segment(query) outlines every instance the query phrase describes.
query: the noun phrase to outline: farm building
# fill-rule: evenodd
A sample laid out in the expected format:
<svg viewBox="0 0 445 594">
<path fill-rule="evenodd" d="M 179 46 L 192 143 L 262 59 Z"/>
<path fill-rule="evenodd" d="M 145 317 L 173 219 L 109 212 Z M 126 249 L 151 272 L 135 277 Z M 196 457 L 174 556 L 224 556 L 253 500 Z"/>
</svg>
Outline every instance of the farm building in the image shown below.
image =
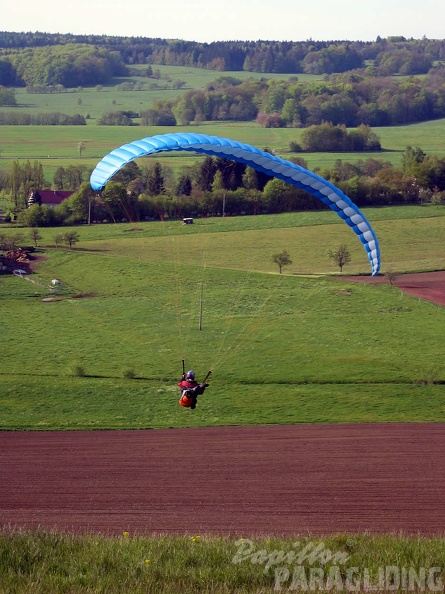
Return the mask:
<svg viewBox="0 0 445 594">
<path fill-rule="evenodd" d="M 47 206 L 54 207 L 60 204 L 74 193 L 73 191 L 51 190 L 32 190 L 27 200 L 28 206 L 35 204 L 45 205 Z"/>
</svg>

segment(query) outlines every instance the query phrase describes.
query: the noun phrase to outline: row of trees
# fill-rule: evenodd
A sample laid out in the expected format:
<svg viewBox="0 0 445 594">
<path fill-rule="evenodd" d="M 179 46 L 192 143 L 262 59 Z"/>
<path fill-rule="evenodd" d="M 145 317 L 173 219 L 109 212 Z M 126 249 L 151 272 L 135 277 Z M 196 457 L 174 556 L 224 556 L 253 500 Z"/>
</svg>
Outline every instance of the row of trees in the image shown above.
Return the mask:
<svg viewBox="0 0 445 594">
<path fill-rule="evenodd" d="M 133 126 L 137 124 L 134 121 L 134 117 L 133 112 L 117 111 L 113 111 L 104 114 L 99 118 L 97 120 L 97 125 L 120 126 Z"/>
<path fill-rule="evenodd" d="M 327 74 L 335 72 L 342 72 L 363 67 L 372 62 L 377 75 L 402 74 L 425 74 L 434 62 L 445 59 L 445 41 L 424 39 L 417 40 L 400 37 L 377 38 L 374 42 L 352 41 L 316 41 L 282 42 L 266 40 L 250 41 L 232 41 L 204 43 L 182 40 L 172 40 L 136 37 L 127 37 L 92 35 L 52 34 L 37 32 L 22 33 L 0 32 L 0 48 L 4 48 L 3 53 L 19 52 L 25 49 L 73 45 L 88 46 L 117 53 L 122 61 L 128 64 L 153 64 L 186 65 L 222 71 L 236 71 Z"/>
<path fill-rule="evenodd" d="M 193 166 L 185 169 L 176 179 L 170 168 L 155 161 L 141 167 L 135 162 L 129 163 L 113 177 L 112 183 L 120 183 L 129 195 L 140 195 L 146 193 L 153 196 L 164 194 L 179 196 L 189 196 L 201 192 L 234 191 L 240 189 L 262 192 L 270 181 L 270 177 L 243 164 L 216 157 L 207 157 L 197 160 Z M 353 186 L 358 178 L 370 178 L 376 187 L 378 178 L 388 184 L 388 190 L 392 196 L 405 191 L 410 185 L 418 191 L 429 192 L 445 190 L 445 158 L 432 155 L 427 156 L 421 148 L 408 146 L 402 155 L 401 168 L 393 167 L 391 163 L 379 158 L 360 159 L 354 164 L 337 161 L 331 169 L 314 169 L 318 173 L 335 184 L 348 182 L 347 193 L 356 193 Z M 44 178 L 42 164 L 36 160 L 32 164 L 29 160 L 22 164 L 15 160 L 8 169 L 0 168 L 0 191 L 11 198 L 16 210 L 25 207 L 31 189 L 40 190 L 50 185 Z M 77 190 L 90 179 L 91 169 L 81 164 L 56 168 L 51 186 L 56 190 Z M 346 142 L 352 133 L 355 142 L 368 142 L 368 146 L 379 141 L 377 136 L 365 125 L 346 134 Z M 319 127 L 322 131 L 331 130 L 345 133 L 345 129 L 325 124 Z M 306 160 L 300 155 L 289 159 L 307 169 Z M 315 142 L 320 135 L 311 136 L 312 128 L 308 128 L 306 142 Z M 85 149 L 84 143 L 79 143 L 79 152 Z M 388 193 L 383 203 L 390 201 Z M 325 143 L 322 150 L 330 150 Z M 321 143 L 327 140 L 321 135 Z M 410 197 L 415 196 L 410 189 Z"/>
<path fill-rule="evenodd" d="M 25 242 L 26 238 L 25 234 L 21 233 L 9 234 L 0 233 L 0 251 L 7 252 L 13 251 L 19 249 L 21 245 Z M 56 248 L 62 243 L 66 243 L 70 249 L 79 241 L 79 234 L 75 231 L 70 230 L 64 233 L 57 233 L 54 237 L 54 241 Z M 29 233 L 29 239 L 31 239 L 36 247 L 38 247 L 38 243 L 41 238 L 38 228 L 32 228 Z"/>
<path fill-rule="evenodd" d="M 167 218 L 178 219 L 185 217 L 274 213 L 302 210 L 315 210 L 327 208 L 311 195 L 278 179 L 269 177 L 241 164 L 209 156 L 183 171 L 179 179 L 175 179 L 171 171 L 156 161 L 148 167 L 140 168 L 134 161 L 117 173 L 100 195 L 94 193 L 87 182 L 82 182 L 75 194 L 54 209 L 35 204 L 19 213 L 18 222 L 32 227 L 82 223 L 90 221 L 130 221 Z M 407 147 L 403 155 L 401 167 L 397 168 L 381 159 L 358 160 L 355 164 L 344 163 L 339 159 L 332 168 L 316 171 L 322 176 L 340 188 L 360 207 L 382 205 L 430 203 L 441 204 L 445 202 L 445 158 L 427 155 L 418 147 Z M 304 160 L 299 158 L 299 163 L 306 168 Z"/>
<path fill-rule="evenodd" d="M 0 125 L 43 125 L 47 126 L 60 125 L 58 126 L 69 125 L 86 125 L 86 120 L 84 116 L 79 114 L 76 114 L 72 116 L 58 112 L 50 113 L 43 113 L 33 114 L 9 111 L 7 112 L 0 112 Z"/>
</svg>

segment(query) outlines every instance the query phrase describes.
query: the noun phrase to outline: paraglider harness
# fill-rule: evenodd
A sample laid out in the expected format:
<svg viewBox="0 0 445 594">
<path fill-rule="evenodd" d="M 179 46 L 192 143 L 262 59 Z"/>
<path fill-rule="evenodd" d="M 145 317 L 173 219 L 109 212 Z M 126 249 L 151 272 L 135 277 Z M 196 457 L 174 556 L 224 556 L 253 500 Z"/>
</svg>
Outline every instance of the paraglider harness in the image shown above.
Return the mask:
<svg viewBox="0 0 445 594">
<path fill-rule="evenodd" d="M 202 383 L 196 383 L 196 386 L 189 388 L 182 388 L 179 403 L 184 406 L 194 409 L 196 408 L 196 402 L 198 396 L 204 393 L 205 389 L 208 385 L 206 382 L 212 373 L 210 369 Z M 185 362 L 183 358 L 182 363 L 183 370 L 182 381 L 186 380 L 185 366 Z M 185 404 L 184 401 L 189 399 L 191 400 L 191 404 Z"/>
</svg>

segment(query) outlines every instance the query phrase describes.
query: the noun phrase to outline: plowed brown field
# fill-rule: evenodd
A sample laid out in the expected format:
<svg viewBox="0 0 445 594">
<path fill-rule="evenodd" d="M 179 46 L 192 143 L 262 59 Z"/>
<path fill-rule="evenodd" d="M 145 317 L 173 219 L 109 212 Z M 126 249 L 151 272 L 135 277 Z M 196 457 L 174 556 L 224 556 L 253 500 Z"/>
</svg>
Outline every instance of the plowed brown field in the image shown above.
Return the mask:
<svg viewBox="0 0 445 594">
<path fill-rule="evenodd" d="M 154 430 L 140 431 L 0 432 L 0 525 L 75 531 L 97 531 L 110 534 L 135 533 L 175 533 L 253 535 L 268 534 L 321 534 L 345 532 L 444 534 L 445 524 L 445 424 L 342 424 Z"/>
</svg>

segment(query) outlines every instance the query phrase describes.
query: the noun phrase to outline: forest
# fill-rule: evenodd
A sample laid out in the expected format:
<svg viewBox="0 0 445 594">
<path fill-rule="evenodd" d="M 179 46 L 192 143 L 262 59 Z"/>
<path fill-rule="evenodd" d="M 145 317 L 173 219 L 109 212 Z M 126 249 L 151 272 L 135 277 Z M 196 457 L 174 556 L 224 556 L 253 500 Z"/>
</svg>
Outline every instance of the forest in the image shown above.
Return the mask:
<svg viewBox="0 0 445 594">
<path fill-rule="evenodd" d="M 402 36 L 383 38 L 378 37 L 374 42 L 352 41 L 288 41 L 282 42 L 266 40 L 201 43 L 190 41 L 135 37 L 122 37 L 99 35 L 79 35 L 65 34 L 0 32 L 0 50 L 2 54 L 11 56 L 24 50 L 29 53 L 44 47 L 64 48 L 72 46 L 89 47 L 99 52 L 118 54 L 125 65 L 140 64 L 156 64 L 185 65 L 222 71 L 242 71 L 296 74 L 300 73 L 327 74 L 349 71 L 358 68 L 372 67 L 376 75 L 385 76 L 393 74 L 413 75 L 424 74 L 437 62 L 445 59 L 445 40 L 407 39 Z"/>
</svg>

